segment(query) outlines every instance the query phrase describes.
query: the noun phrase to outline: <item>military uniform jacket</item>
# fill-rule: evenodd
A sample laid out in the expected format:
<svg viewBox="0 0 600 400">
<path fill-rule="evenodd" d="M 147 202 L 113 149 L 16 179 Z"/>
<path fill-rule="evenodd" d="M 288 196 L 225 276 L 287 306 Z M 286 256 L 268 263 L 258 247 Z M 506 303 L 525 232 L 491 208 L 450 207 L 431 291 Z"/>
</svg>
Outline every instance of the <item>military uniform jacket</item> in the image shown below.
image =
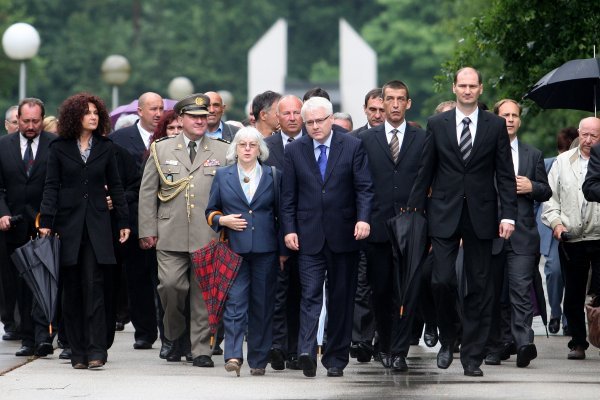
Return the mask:
<svg viewBox="0 0 600 400">
<path fill-rule="evenodd" d="M 226 165 L 226 153 L 228 145 L 224 142 L 203 137 L 192 164 L 182 133 L 175 137 L 156 142 L 155 149 L 160 169 L 168 181 L 176 182 L 182 179 L 189 178 L 188 186 L 169 201 L 163 201 L 158 198 L 159 190 L 163 193 L 173 192 L 172 188 L 161 179 L 153 154 L 149 156 L 145 166 L 139 194 L 139 238 L 158 236 L 157 250 L 187 252 L 193 252 L 219 236 L 206 224 L 205 213 L 212 182 L 218 168 Z"/>
</svg>

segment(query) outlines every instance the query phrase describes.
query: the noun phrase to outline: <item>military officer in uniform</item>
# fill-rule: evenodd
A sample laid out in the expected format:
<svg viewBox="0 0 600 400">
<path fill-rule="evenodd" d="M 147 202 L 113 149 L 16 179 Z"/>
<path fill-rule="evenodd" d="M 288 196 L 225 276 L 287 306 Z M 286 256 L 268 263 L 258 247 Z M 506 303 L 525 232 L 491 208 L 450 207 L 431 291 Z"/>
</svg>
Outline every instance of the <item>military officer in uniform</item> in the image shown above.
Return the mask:
<svg viewBox="0 0 600 400">
<path fill-rule="evenodd" d="M 194 94 L 178 102 L 174 108 L 183 127 L 183 133 L 171 138 L 154 142 L 144 169 L 139 198 L 139 228 L 140 246 L 146 249 L 156 246 L 159 284 L 158 291 L 165 313 L 164 319 L 165 335 L 174 344 L 167 357 L 167 361 L 179 361 L 185 353 L 186 299 L 190 294 L 190 338 L 194 367 L 214 367 L 209 342 L 210 336 L 206 306 L 192 271 L 192 253 L 218 236 L 206 223 L 204 215 L 212 182 L 217 168 L 226 164 L 227 144 L 220 140 L 212 140 L 206 137 L 208 108 L 210 100 L 205 94 Z"/>
</svg>

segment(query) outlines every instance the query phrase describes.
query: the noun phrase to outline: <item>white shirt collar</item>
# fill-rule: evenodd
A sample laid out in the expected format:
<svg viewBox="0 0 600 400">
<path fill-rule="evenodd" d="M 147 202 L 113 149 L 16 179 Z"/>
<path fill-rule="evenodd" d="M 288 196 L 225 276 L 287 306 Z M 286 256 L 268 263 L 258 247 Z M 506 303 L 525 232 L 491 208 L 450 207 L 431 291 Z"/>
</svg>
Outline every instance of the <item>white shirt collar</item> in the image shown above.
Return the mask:
<svg viewBox="0 0 600 400">
<path fill-rule="evenodd" d="M 327 148 L 328 150 L 331 146 L 331 142 L 333 134 L 333 131 L 332 131 L 325 142 L 323 143 Z M 316 151 L 321 144 L 321 143 L 313 139 L 313 146 Z"/>
<path fill-rule="evenodd" d="M 25 137 L 19 132 L 20 147 L 21 151 L 21 156 L 23 157 L 25 153 L 27 147 L 28 141 L 29 140 Z M 32 144 L 32 151 L 35 159 L 40 138 L 40 135 L 38 135 L 33 139 Z"/>
<path fill-rule="evenodd" d="M 141 122 L 139 119 L 136 125 L 139 131 L 142 139 L 145 145 L 145 146 L 147 150 L 150 144 L 150 137 L 151 137 L 153 133 L 146 130 L 142 127 Z"/>
<path fill-rule="evenodd" d="M 392 135 L 391 131 L 395 129 L 397 129 L 399 134 L 401 135 L 405 133 L 407 124 L 406 119 L 404 119 L 402 123 L 397 127 L 399 128 L 395 128 L 386 120 L 384 123 L 385 130 L 386 134 L 390 136 Z"/>
</svg>

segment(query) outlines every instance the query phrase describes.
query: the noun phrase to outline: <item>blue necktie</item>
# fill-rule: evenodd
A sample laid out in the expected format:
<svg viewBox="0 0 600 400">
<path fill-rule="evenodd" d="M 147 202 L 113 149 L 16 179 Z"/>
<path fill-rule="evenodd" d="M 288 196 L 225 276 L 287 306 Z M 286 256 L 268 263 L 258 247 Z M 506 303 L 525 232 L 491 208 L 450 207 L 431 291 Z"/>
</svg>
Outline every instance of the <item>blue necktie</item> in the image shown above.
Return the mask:
<svg viewBox="0 0 600 400">
<path fill-rule="evenodd" d="M 322 178 L 324 181 L 325 176 L 325 172 L 327 164 L 327 154 L 326 152 L 327 146 L 323 145 L 319 145 L 318 148 L 319 148 L 321 153 L 320 154 L 317 161 Z"/>
</svg>

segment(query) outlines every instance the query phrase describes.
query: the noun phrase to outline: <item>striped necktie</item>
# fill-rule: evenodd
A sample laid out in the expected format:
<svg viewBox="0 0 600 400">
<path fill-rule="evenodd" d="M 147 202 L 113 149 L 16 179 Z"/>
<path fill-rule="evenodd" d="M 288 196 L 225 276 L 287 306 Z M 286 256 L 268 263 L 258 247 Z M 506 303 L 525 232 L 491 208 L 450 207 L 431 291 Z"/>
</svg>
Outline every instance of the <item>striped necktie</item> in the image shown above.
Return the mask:
<svg viewBox="0 0 600 400">
<path fill-rule="evenodd" d="M 471 153 L 472 147 L 472 140 L 471 133 L 469 127 L 470 122 L 470 118 L 466 117 L 462 120 L 463 127 L 460 138 L 459 145 L 460 150 L 462 157 L 464 163 L 466 163 Z"/>
<path fill-rule="evenodd" d="M 394 163 L 397 163 L 399 155 L 400 149 L 398 134 L 399 131 L 396 129 L 394 129 L 390 132 L 392 133 L 392 137 L 389 144 Z"/>
</svg>

